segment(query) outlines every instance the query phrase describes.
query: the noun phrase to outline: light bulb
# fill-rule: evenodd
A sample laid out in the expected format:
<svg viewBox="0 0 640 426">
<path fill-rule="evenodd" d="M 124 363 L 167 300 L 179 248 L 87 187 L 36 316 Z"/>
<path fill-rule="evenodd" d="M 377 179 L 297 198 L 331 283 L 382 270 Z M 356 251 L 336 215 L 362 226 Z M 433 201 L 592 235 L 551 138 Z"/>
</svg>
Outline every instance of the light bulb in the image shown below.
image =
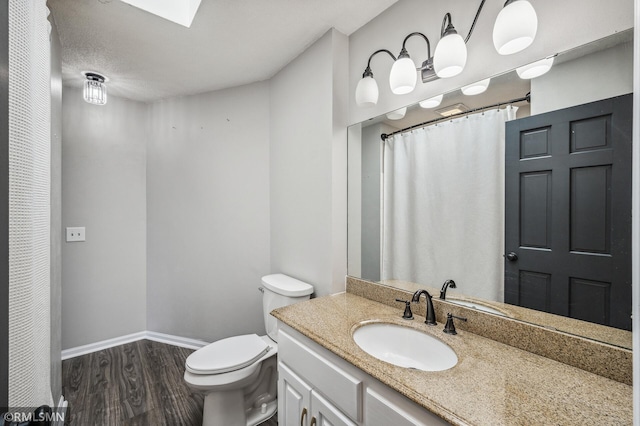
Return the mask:
<svg viewBox="0 0 640 426">
<path fill-rule="evenodd" d="M 434 55 L 434 69 L 439 78 L 447 78 L 455 76 L 461 73 L 466 65 L 467 55 L 467 49 L 463 38 L 458 33 L 452 33 L 441 38 L 436 47 Z"/>
<path fill-rule="evenodd" d="M 537 32 L 537 17 L 534 7 L 526 0 L 517 0 L 508 4 L 501 10 L 496 19 L 493 31 L 493 38 L 494 46 L 497 52 L 502 55 L 509 55 L 523 50 L 533 43 Z"/>
<path fill-rule="evenodd" d="M 523 79 L 532 79 L 540 76 L 546 73 L 550 70 L 552 66 L 554 61 L 554 57 L 553 56 L 532 63 L 518 68 L 517 67 L 516 71 L 519 77 Z"/>
<path fill-rule="evenodd" d="M 357 105 L 363 107 L 368 107 L 375 106 L 377 103 L 379 95 L 379 91 L 378 86 L 375 80 L 372 76 L 368 76 L 362 78 L 358 83 L 356 90 L 355 96 Z"/>
<path fill-rule="evenodd" d="M 470 96 L 480 94 L 486 91 L 488 87 L 490 82 L 490 78 L 485 79 L 463 87 L 461 88 L 462 94 Z"/>
<path fill-rule="evenodd" d="M 438 106 L 439 106 L 442 101 L 443 97 L 443 93 L 439 95 L 419 102 L 420 107 L 427 109 L 434 108 Z"/>
<path fill-rule="evenodd" d="M 414 63 L 409 56 L 400 56 L 394 63 L 391 69 L 389 79 L 390 87 L 393 93 L 399 95 L 410 93 L 415 88 L 417 79 L 417 71 Z"/>
</svg>

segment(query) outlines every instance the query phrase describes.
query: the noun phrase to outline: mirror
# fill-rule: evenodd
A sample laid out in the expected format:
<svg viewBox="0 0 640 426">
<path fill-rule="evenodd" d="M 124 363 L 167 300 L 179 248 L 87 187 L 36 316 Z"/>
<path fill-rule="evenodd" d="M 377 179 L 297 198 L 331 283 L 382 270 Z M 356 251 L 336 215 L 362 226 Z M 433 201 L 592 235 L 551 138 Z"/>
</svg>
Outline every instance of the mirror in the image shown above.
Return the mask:
<svg viewBox="0 0 640 426">
<path fill-rule="evenodd" d="M 390 157 L 380 136 L 415 126 L 415 133 L 437 126 L 443 127 L 458 120 L 470 120 L 484 113 L 480 112 L 454 119 L 442 117 L 437 111 L 453 106 L 472 111 L 519 98 L 518 102 L 506 102 L 515 107 L 505 121 L 529 117 L 627 94 L 632 92 L 633 33 L 631 29 L 565 52 L 558 52 L 552 69 L 547 74 L 531 80 L 519 79 L 516 70 L 492 77 L 488 88 L 484 93 L 473 96 L 463 95 L 460 90 L 445 93 L 439 106 L 431 109 L 422 108 L 418 105 L 410 105 L 400 119 L 384 115 L 350 127 L 348 134 L 349 200 L 348 273 L 352 276 L 411 291 L 426 287 L 431 292 L 438 292 L 445 279 L 454 279 L 457 285 L 447 290 L 447 301 L 505 316 L 631 349 L 632 336 L 630 331 L 563 316 L 505 303 L 504 266 L 505 246 L 502 234 L 491 250 L 484 246 L 466 246 L 444 271 L 436 270 L 444 262 L 432 260 L 427 273 L 416 267 L 393 268 L 387 263 L 391 256 L 401 257 L 418 251 L 416 245 L 430 245 L 431 253 L 438 253 L 438 246 L 450 235 L 460 241 L 473 232 L 473 220 L 454 223 L 438 238 L 415 242 L 411 235 L 422 223 L 418 221 L 404 230 L 408 238 L 396 239 L 397 228 L 393 231 L 385 230 L 384 221 L 391 222 L 394 206 L 390 206 L 390 185 L 382 170 L 388 170 Z M 489 251 L 499 275 L 489 279 L 483 267 L 457 278 L 470 253 Z M 463 202 L 460 209 L 480 212 L 487 207 L 504 212 L 504 191 L 491 201 L 476 205 Z M 482 182 L 484 173 L 493 167 L 480 160 L 467 179 L 469 185 Z M 444 173 L 461 165 L 456 163 L 444 164 L 439 156 L 424 167 Z M 440 205 L 432 199 L 430 206 L 418 212 L 418 216 L 430 216 Z M 455 197 L 461 194 L 443 187 L 440 196 Z M 531 103 L 521 99 L 531 92 Z M 452 218 L 458 217 L 457 212 L 449 212 Z M 504 222 L 500 222 L 501 231 L 504 232 Z M 472 134 L 481 133 L 472 129 Z M 427 255 L 423 263 L 428 264 Z"/>
</svg>

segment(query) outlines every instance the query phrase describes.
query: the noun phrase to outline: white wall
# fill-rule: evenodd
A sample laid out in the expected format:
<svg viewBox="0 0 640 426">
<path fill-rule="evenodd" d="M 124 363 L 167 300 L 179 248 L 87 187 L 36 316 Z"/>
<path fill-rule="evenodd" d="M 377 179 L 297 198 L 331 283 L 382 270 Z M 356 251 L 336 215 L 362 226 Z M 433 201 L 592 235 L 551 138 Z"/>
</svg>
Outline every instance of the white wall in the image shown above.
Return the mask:
<svg viewBox="0 0 640 426">
<path fill-rule="evenodd" d="M 335 30 L 331 30 L 270 80 L 270 124 L 271 270 L 281 272 L 315 285 L 315 295 L 323 295 L 344 289 L 344 278 L 346 274 L 346 107 L 347 77 L 346 66 L 348 62 L 347 38 Z"/>
<path fill-rule="evenodd" d="M 540 77 L 531 80 L 531 114 L 538 114 L 626 94 L 633 92 L 633 41 L 626 43 L 570 61 L 554 65 L 548 73 Z"/>
<path fill-rule="evenodd" d="M 466 37 L 480 2 L 436 0 L 428 2 L 421 0 L 401 0 L 350 36 L 349 115 L 349 124 L 357 123 L 384 113 L 457 88 L 561 51 L 585 44 L 590 41 L 633 27 L 633 0 L 617 0 L 611 3 L 598 0 L 537 0 L 532 3 L 536 10 L 539 24 L 536 40 L 528 49 L 513 55 L 503 56 L 497 54 L 492 42 L 492 32 L 495 19 L 503 5 L 504 1 L 487 1 L 479 18 L 473 34 L 467 45 L 468 55 L 466 69 L 459 75 L 449 79 L 442 79 L 425 84 L 419 82 L 411 94 L 400 96 L 391 94 L 388 82 L 392 61 L 387 54 L 379 54 L 372 60 L 372 70 L 379 86 L 380 96 L 378 104 L 371 108 L 360 108 L 355 103 L 355 88 L 365 68 L 370 54 L 384 47 L 397 56 L 405 36 L 414 31 L 423 32 L 431 41 L 433 55 L 439 36 L 442 20 L 446 12 L 451 12 L 453 23 L 460 34 Z M 426 58 L 426 43 L 419 36 L 409 39 L 407 47 L 415 64 L 421 64 Z"/>
<path fill-rule="evenodd" d="M 86 242 L 62 243 L 62 350 L 136 332 L 146 329 L 146 129 L 146 108 L 144 104 L 110 96 L 107 106 L 96 106 L 85 103 L 80 90 L 65 87 L 63 96 L 62 149 L 62 227 L 86 226 Z"/>
<path fill-rule="evenodd" d="M 160 101 L 150 105 L 147 176 L 148 259 L 147 320 L 148 330 L 211 341 L 236 334 L 264 333 L 260 287 L 260 276 L 270 273 L 269 250 L 269 89 L 268 83 L 258 83 L 226 90 Z"/>
</svg>

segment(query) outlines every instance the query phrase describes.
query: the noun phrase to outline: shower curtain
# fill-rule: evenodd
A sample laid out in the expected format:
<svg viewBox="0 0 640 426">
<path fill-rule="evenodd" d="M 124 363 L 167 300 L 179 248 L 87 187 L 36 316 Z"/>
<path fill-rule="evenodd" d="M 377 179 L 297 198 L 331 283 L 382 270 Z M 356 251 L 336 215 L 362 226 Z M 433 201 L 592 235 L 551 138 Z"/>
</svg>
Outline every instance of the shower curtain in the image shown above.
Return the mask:
<svg viewBox="0 0 640 426">
<path fill-rule="evenodd" d="M 456 281 L 459 293 L 494 300 L 503 301 L 504 177 L 504 146 L 505 122 L 515 118 L 516 108 L 510 106 L 504 109 L 488 111 L 452 120 L 391 137 L 385 142 L 384 161 L 382 279 L 411 281 L 438 288 L 448 278 Z"/>
<path fill-rule="evenodd" d="M 9 406 L 13 408 L 34 407 L 44 404 L 52 405 L 50 382 L 50 146 L 50 101 L 51 97 L 49 23 L 47 19 L 48 11 L 45 0 L 9 0 L 9 232 Z"/>
</svg>

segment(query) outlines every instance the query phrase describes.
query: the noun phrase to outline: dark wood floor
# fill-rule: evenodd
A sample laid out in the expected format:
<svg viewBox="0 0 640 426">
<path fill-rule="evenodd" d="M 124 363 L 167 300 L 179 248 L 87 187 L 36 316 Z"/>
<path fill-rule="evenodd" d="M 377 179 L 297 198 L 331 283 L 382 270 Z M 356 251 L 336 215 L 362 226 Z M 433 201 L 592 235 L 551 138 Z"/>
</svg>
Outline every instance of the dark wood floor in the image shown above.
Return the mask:
<svg viewBox="0 0 640 426">
<path fill-rule="evenodd" d="M 100 351 L 63 361 L 62 366 L 63 394 L 69 403 L 69 411 L 66 424 L 76 426 L 98 425 L 103 426 L 137 425 L 170 426 L 201 426 L 202 420 L 203 396 L 190 391 L 183 379 L 185 361 L 191 350 L 146 340 L 136 342 Z M 275 417 L 259 426 L 278 426 Z"/>
</svg>

